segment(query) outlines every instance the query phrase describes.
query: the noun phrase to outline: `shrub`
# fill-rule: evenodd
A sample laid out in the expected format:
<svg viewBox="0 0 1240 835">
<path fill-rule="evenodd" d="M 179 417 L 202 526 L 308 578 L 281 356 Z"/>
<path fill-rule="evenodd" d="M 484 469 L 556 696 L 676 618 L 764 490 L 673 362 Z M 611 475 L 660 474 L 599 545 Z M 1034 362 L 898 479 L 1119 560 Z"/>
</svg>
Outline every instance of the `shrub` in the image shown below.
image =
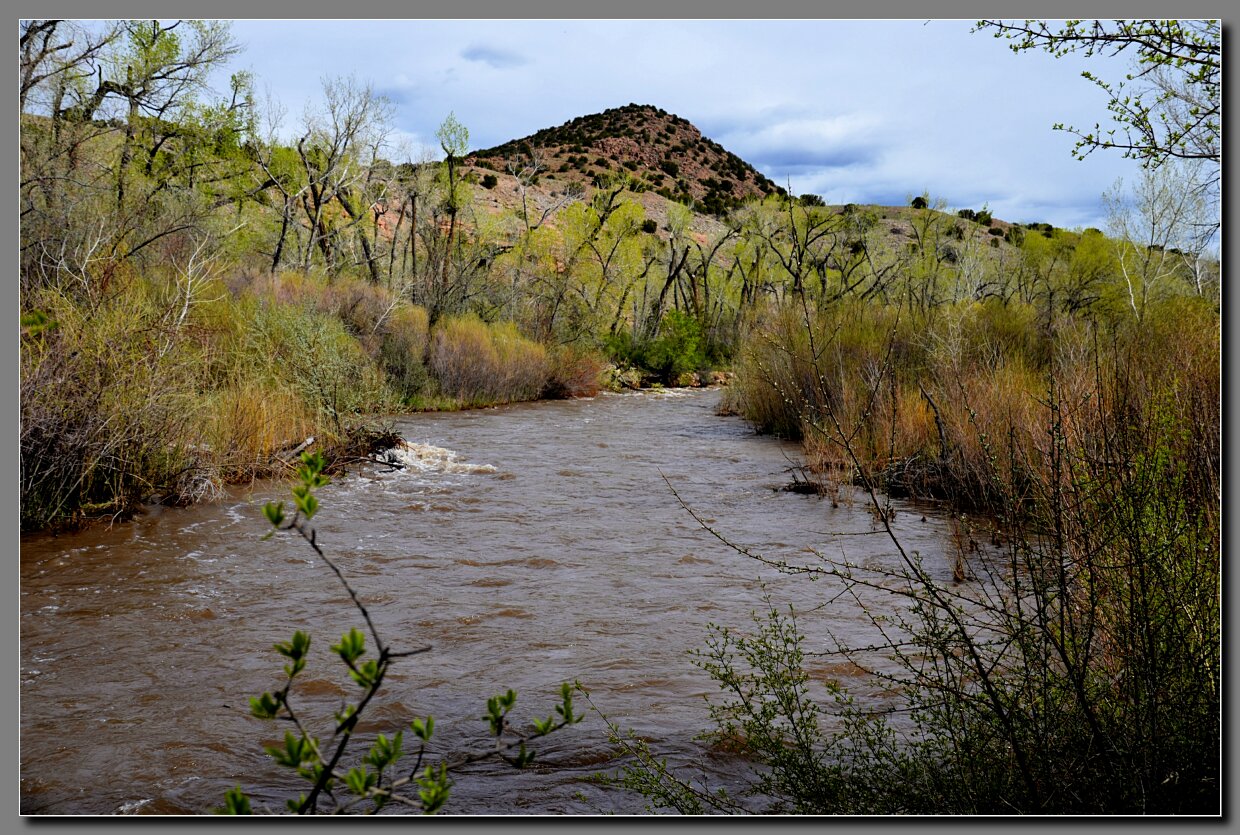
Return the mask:
<svg viewBox="0 0 1240 835">
<path fill-rule="evenodd" d="M 573 686 L 563 682 L 554 714 L 533 721 L 529 731 L 520 732 L 510 715 L 517 697 L 512 689 L 487 699 L 484 719 L 494 743 L 488 750 L 462 754 L 452 758 L 431 753 L 426 747 L 434 733 L 434 717 L 413 718 L 408 727 L 419 741 L 414 763 L 407 776 L 400 776 L 408 766 L 396 766 L 403 755 L 403 729 L 390 738 L 379 732 L 368 752 L 350 767 L 345 754 L 363 729 L 362 717 L 381 689 L 393 662 L 428 651 L 430 646 L 397 652 L 382 639 L 366 606 L 337 564 L 323 550 L 311 521 L 321 506 L 314 491 L 330 483 L 326 475 L 327 462 L 321 455 L 304 453 L 297 471 L 299 483 L 292 488 L 293 506 L 291 517 L 282 502 L 267 502 L 262 511 L 272 527 L 265 539 L 277 532 L 296 531 L 335 575 L 366 624 L 367 633 L 352 627 L 330 651 L 340 659 L 353 683 L 360 688 L 355 704 L 344 704 L 325 727 L 332 735 L 321 739 L 311 734 L 313 716 L 293 707 L 294 688 L 310 659 L 311 634 L 296 629 L 290 641 L 274 644 L 275 651 L 286 660 L 281 688 L 249 698 L 250 714 L 263 721 L 287 720 L 296 731 L 286 730 L 282 744 L 263 746 L 270 757 L 308 783 L 311 791 L 286 800 L 285 809 L 295 814 L 348 813 L 365 804 L 366 813 L 376 814 L 392 801 L 430 815 L 440 810 L 448 799 L 452 784 L 449 769 L 492 758 L 522 769 L 536 758 L 527 743 L 582 721 L 573 708 Z M 252 814 L 250 798 L 238 786 L 227 792 L 220 814 Z M 374 640 L 375 657 L 367 658 L 366 634 Z"/>
<path fill-rule="evenodd" d="M 442 393 L 467 405 L 478 405 L 537 399 L 546 386 L 550 369 L 546 348 L 520 335 L 513 323 L 508 322 L 489 325 L 472 315 L 445 318 L 435 326 L 430 351 L 430 366 Z"/>
<path fill-rule="evenodd" d="M 678 310 L 669 310 L 662 316 L 655 338 L 638 339 L 628 332 L 619 332 L 608 338 L 607 350 L 615 361 L 635 366 L 651 374 L 663 385 L 677 385 L 679 379 L 687 373 L 705 368 L 706 359 L 703 349 L 703 335 L 700 321 Z"/>
<path fill-rule="evenodd" d="M 429 323 L 427 311 L 419 306 L 402 306 L 393 311 L 386 321 L 382 330 L 381 359 L 390 383 L 399 397 L 406 402 L 426 388 L 429 378 L 426 366 L 426 356 L 429 343 Z"/>
<path fill-rule="evenodd" d="M 498 183 L 498 178 L 493 174 L 487 174 L 482 178 L 481 185 L 487 189 L 493 189 Z M 562 166 L 561 170 L 567 170 L 567 166 Z"/>
<path fill-rule="evenodd" d="M 642 221 L 641 229 L 644 233 L 651 234 L 655 233 L 657 230 L 657 223 L 653 218 L 648 218 Z"/>
<path fill-rule="evenodd" d="M 607 365 L 606 361 L 595 351 L 568 345 L 558 347 L 550 353 L 550 370 L 542 396 L 548 398 L 592 397 L 597 394 L 602 384 L 602 377 Z"/>
<path fill-rule="evenodd" d="M 889 569 L 818 551 L 805 563 L 776 563 L 735 545 L 739 553 L 784 571 L 836 582 L 875 629 L 856 644 L 815 647 L 816 653 L 884 667 L 875 679 L 901 700 L 891 718 L 857 706 L 834 682 L 815 688 L 794 615 L 772 605 L 752 636 L 714 628 L 698 661 L 724 693 L 711 704 L 714 743 L 725 744 L 757 765 L 754 789 L 774 803 L 770 811 L 876 814 L 1216 814 L 1220 811 L 1221 473 L 1218 311 L 1195 299 L 1175 299 L 1137 319 L 1127 316 L 1107 324 L 1061 317 L 1048 326 L 1030 305 L 958 304 L 912 326 L 880 320 L 881 309 L 828 310 L 804 321 L 784 310 L 767 315 L 742 370 L 741 408 L 764 408 L 781 398 L 806 432 L 847 462 L 898 562 Z M 991 547 L 978 546 L 976 524 L 959 515 L 949 580 L 903 544 L 892 524 L 884 468 L 901 456 L 881 439 L 923 445 L 913 459 L 937 460 L 955 512 L 973 498 L 995 513 Z M 664 805 L 682 811 L 734 811 L 742 807 L 728 793 L 686 782 L 613 726 L 613 737 L 630 756 L 622 782 Z M 870 607 L 876 594 L 890 596 L 882 614 Z M 837 732 L 825 732 L 825 714 L 832 714 Z M 767 403 L 750 401 L 766 387 Z"/>
</svg>

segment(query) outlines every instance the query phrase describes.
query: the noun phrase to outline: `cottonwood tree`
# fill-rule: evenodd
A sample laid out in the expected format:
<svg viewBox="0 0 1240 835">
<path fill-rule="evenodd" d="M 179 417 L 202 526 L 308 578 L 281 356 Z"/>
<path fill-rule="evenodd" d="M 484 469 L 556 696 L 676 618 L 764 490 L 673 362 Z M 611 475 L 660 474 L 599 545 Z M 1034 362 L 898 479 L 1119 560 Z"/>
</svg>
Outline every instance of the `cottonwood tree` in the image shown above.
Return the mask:
<svg viewBox="0 0 1240 835">
<path fill-rule="evenodd" d="M 21 112 L 27 112 L 27 104 L 36 105 L 40 112 L 58 113 L 64 94 L 71 87 L 94 76 L 104 52 L 120 34 L 120 24 L 109 24 L 100 29 L 94 30 L 77 22 L 57 19 L 21 20 L 19 31 L 20 68 L 19 75 L 19 103 Z"/>
<path fill-rule="evenodd" d="M 299 193 L 309 230 L 309 242 L 303 254 L 303 269 L 309 270 L 316 245 L 329 272 L 334 273 L 342 267 L 343 232 L 354 230 L 372 281 L 379 283 L 378 262 L 362 227 L 366 217 L 359 189 L 366 179 L 368 165 L 373 163 L 390 130 L 391 104 L 385 97 L 376 93 L 371 85 L 350 77 L 323 79 L 324 100 L 321 107 L 307 109 L 303 117 L 303 133 L 297 143 L 297 151 L 304 170 L 307 187 Z M 334 201 L 348 216 L 348 223 L 338 226 L 330 215 L 329 208 Z"/>
<path fill-rule="evenodd" d="M 22 121 L 23 282 L 38 274 L 46 282 L 57 272 L 95 273 L 89 284 L 106 284 L 117 262 L 134 258 L 154 244 L 181 246 L 177 239 L 204 234 L 214 210 L 238 198 L 242 173 L 250 166 L 242 148 L 250 131 L 250 78 L 243 73 L 231 77 L 231 96 L 217 99 L 208 86 L 209 75 L 238 51 L 226 23 L 197 21 L 126 21 L 96 30 L 56 21 L 36 21 L 23 25 L 21 81 L 24 104 L 47 121 Z M 85 259 L 74 254 L 88 253 L 96 267 L 85 271 Z M 103 230 L 95 227 L 95 218 L 108 218 Z"/>
<path fill-rule="evenodd" d="M 1204 254 L 1208 240 L 1202 238 L 1202 231 L 1212 214 L 1211 207 L 1199 192 L 1184 189 L 1182 183 L 1193 180 L 1194 174 L 1183 170 L 1183 166 L 1173 164 L 1145 170 L 1131 197 L 1126 194 L 1121 180 L 1103 196 L 1108 212 L 1108 226 L 1116 251 L 1116 261 L 1127 290 L 1129 306 L 1138 319 L 1142 319 L 1150 295 L 1179 282 L 1188 282 L 1190 291 L 1204 295 L 1210 274 Z"/>
<path fill-rule="evenodd" d="M 977 24 L 977 30 L 994 30 L 995 37 L 1009 39 L 1014 52 L 1041 49 L 1058 57 L 1076 52 L 1085 56 L 1133 54 L 1135 67 L 1122 81 L 1109 81 L 1087 70 L 1082 76 L 1096 84 L 1109 97 L 1108 108 L 1118 128 L 1105 130 L 1098 122 L 1091 131 L 1063 125 L 1055 127 L 1078 136 L 1075 154 L 1081 158 L 1101 148 L 1122 150 L 1125 155 L 1157 166 L 1173 158 L 1221 161 L 1221 26 L 1219 20 L 1068 20 L 1056 29 L 1044 21 L 1028 20 L 1020 23 L 984 19 Z"/>
</svg>

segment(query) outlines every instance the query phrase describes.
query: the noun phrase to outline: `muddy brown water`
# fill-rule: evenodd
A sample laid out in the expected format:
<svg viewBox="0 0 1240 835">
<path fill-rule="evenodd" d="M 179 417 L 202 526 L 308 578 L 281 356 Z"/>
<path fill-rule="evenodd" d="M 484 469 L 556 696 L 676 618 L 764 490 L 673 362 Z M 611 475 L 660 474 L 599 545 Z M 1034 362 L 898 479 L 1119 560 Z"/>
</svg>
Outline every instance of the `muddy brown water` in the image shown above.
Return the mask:
<svg viewBox="0 0 1240 835">
<path fill-rule="evenodd" d="M 398 418 L 395 426 L 411 444 L 400 471 L 372 467 L 338 478 L 320 492 L 319 542 L 352 581 L 386 641 L 398 650 L 430 644 L 431 652 L 399 661 L 361 730 L 392 732 L 416 715 L 436 717 L 435 751 L 485 749 L 485 698 L 510 687 L 518 691 L 515 719 L 549 715 L 561 681 L 579 679 L 600 711 L 650 742 L 653 750 L 723 786 L 736 782 L 746 765 L 695 738 L 710 725 L 705 697 L 718 689 L 688 656 L 706 640 L 708 623 L 745 629 L 765 598 L 797 608 L 811 648 L 828 646 L 828 635 L 861 644 L 872 638 L 865 615 L 829 581 L 786 576 L 730 549 L 694 522 L 667 485 L 724 535 L 771 559 L 812 560 L 809 549 L 881 568 L 897 566 L 896 552 L 860 501 L 840 503 L 776 490 L 800 460 L 796 446 L 756 435 L 741 419 L 716 415 L 719 390 L 671 390 Z M 325 719 L 357 690 L 327 649 L 344 630 L 364 624 L 331 572 L 292 534 L 263 541 L 262 502 L 287 496 L 287 485 L 266 483 L 202 507 L 154 510 L 129 523 L 58 536 L 27 536 L 21 540 L 21 806 L 25 814 L 206 813 L 239 783 L 259 805 L 276 810 L 305 785 L 276 767 L 261 749 L 284 729 L 248 716 L 248 697 L 279 686 L 282 660 L 270 647 L 300 628 L 313 635 L 311 660 L 293 699 L 311 720 Z M 643 798 L 584 779 L 619 765 L 599 715 L 588 712 L 583 723 L 539 742 L 536 766 L 520 772 L 489 762 L 458 770 L 448 811 L 460 814 L 642 812 Z M 908 506 L 895 523 L 905 547 L 919 550 L 934 573 L 950 576 L 945 522 Z M 878 701 L 883 695 L 845 661 L 824 658 L 811 670 Z"/>
</svg>

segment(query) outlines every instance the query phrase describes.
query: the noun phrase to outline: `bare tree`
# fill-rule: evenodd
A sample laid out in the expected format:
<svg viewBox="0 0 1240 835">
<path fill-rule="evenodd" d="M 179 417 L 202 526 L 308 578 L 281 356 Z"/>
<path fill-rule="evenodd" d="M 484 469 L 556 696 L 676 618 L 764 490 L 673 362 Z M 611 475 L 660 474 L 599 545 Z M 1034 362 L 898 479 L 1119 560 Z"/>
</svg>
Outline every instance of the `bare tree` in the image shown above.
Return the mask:
<svg viewBox="0 0 1240 835">
<path fill-rule="evenodd" d="M 382 147 L 390 130 L 391 104 L 385 97 L 376 94 L 369 83 L 364 84 L 351 77 L 323 80 L 324 104 L 322 108 L 307 108 L 303 118 L 303 134 L 297 144 L 297 152 L 304 168 L 306 187 L 299 193 L 309 229 L 309 242 L 303 254 L 303 269 L 309 270 L 315 245 L 319 248 L 330 273 L 338 268 L 339 230 L 332 228 L 326 216 L 326 208 L 335 199 L 350 217 L 350 227 L 357 229 L 365 217 L 363 207 L 354 195 L 354 189 L 365 180 L 367 168 L 365 156 L 367 149 Z M 359 230 L 359 240 L 372 278 L 377 284 L 379 277 L 377 261 L 363 231 Z"/>
<path fill-rule="evenodd" d="M 1125 193 L 1122 180 L 1103 196 L 1108 210 L 1108 227 L 1117 249 L 1117 261 L 1128 292 L 1129 304 L 1136 318 L 1141 319 L 1151 293 L 1176 280 L 1188 281 L 1195 292 L 1203 294 L 1209 273 L 1205 255 L 1212 218 L 1216 215 L 1199 190 L 1184 187 L 1194 180 L 1194 172 L 1179 165 L 1169 164 L 1145 170 L 1131 197 Z"/>
</svg>

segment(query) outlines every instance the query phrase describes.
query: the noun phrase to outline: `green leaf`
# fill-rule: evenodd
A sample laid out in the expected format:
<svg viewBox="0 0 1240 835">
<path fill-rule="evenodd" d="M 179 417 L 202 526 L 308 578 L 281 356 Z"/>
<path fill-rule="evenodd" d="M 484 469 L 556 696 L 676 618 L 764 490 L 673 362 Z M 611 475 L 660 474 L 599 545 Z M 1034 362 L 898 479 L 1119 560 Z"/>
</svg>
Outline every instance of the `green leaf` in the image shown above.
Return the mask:
<svg viewBox="0 0 1240 835">
<path fill-rule="evenodd" d="M 339 655 L 346 663 L 351 665 L 365 652 L 364 645 L 364 635 L 354 627 L 349 632 L 344 634 L 338 644 L 331 647 L 332 651 Z"/>
<path fill-rule="evenodd" d="M 422 775 L 415 779 L 420 788 L 419 795 L 422 804 L 424 814 L 433 814 L 441 808 L 447 800 L 452 783 L 448 777 L 446 765 L 441 764 L 437 770 L 429 766 L 424 770 Z"/>
<path fill-rule="evenodd" d="M 279 653 L 293 660 L 304 658 L 310 645 L 310 635 L 300 630 L 296 630 L 290 642 L 275 643 L 274 647 Z"/>
<path fill-rule="evenodd" d="M 367 689 L 377 683 L 379 674 L 378 662 L 372 659 L 367 661 L 355 669 L 350 670 L 350 677 L 360 686 Z"/>
<path fill-rule="evenodd" d="M 297 504 L 299 509 L 307 519 L 313 518 L 319 506 L 318 501 L 311 493 L 297 500 Z"/>
<path fill-rule="evenodd" d="M 250 802 L 246 794 L 241 790 L 240 786 L 237 786 L 226 794 L 224 808 L 217 810 L 217 813 L 229 815 L 248 815 L 252 814 Z"/>
<path fill-rule="evenodd" d="M 363 760 L 373 766 L 376 770 L 381 771 L 396 761 L 401 755 L 401 749 L 403 741 L 403 733 L 398 731 L 390 741 L 384 734 L 380 733 L 371 749 Z"/>
<path fill-rule="evenodd" d="M 282 500 L 279 502 L 269 502 L 265 504 L 263 510 L 264 514 L 270 523 L 275 527 L 281 525 L 285 519 Z"/>
<path fill-rule="evenodd" d="M 378 775 L 362 767 L 354 767 L 347 772 L 345 782 L 350 791 L 359 796 L 365 796 L 371 788 L 377 785 Z"/>
<path fill-rule="evenodd" d="M 424 722 L 416 718 L 411 721 L 410 726 L 414 733 L 424 742 L 429 741 L 433 734 L 434 724 L 433 716 L 428 716 Z"/>
<path fill-rule="evenodd" d="M 356 706 L 352 705 L 347 705 L 340 711 L 335 713 L 334 716 L 338 725 L 342 725 L 356 713 Z"/>
<path fill-rule="evenodd" d="M 251 697 L 249 701 L 251 713 L 255 717 L 263 719 L 272 719 L 276 717 L 280 706 L 280 699 L 269 692 L 265 692 L 258 697 Z"/>
</svg>

